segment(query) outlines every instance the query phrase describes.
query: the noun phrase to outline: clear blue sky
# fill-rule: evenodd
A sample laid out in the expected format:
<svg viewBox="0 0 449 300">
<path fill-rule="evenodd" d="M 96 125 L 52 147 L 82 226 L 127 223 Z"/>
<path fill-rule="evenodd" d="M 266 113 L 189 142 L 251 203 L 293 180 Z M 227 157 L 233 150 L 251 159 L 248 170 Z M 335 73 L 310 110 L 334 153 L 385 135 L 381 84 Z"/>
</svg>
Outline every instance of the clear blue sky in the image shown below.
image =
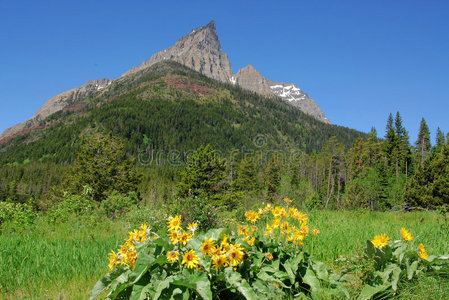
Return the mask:
<svg viewBox="0 0 449 300">
<path fill-rule="evenodd" d="M 194 28 L 215 20 L 223 50 L 228 53 L 234 73 L 248 64 L 252 64 L 266 77 L 274 81 L 293 82 L 312 97 L 333 123 L 367 132 L 375 125 L 380 137 L 384 135 L 388 113 L 400 111 L 411 141 L 415 141 L 421 118 L 425 118 L 431 130 L 433 143 L 437 126 L 446 134 L 449 129 L 449 1 L 390 1 L 349 1 L 323 0 L 309 1 L 161 1 L 40 1 L 0 0 L 0 131 L 29 118 L 52 96 L 80 85 L 91 79 L 116 78 L 129 69 L 147 59 L 155 52 L 173 45 L 176 40 Z"/>
</svg>

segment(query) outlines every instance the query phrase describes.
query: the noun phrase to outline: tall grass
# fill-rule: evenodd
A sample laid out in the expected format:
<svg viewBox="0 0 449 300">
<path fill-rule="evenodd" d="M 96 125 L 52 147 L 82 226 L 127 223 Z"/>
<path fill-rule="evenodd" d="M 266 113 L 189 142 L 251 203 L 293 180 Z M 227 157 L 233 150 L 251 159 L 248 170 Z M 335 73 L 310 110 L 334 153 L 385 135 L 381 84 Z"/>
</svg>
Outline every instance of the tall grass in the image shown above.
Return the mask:
<svg viewBox="0 0 449 300">
<path fill-rule="evenodd" d="M 74 221 L 61 225 L 49 225 L 42 221 L 37 224 L 35 229 L 24 232 L 0 232 L 0 298 L 13 299 L 57 299 L 60 294 L 63 299 L 86 299 L 96 281 L 107 272 L 107 255 L 111 249 L 115 250 L 127 235 L 130 226 L 122 221 L 105 220 L 100 223 L 88 224 L 78 221 Z M 305 250 L 329 266 L 339 269 L 335 261 L 340 255 L 352 255 L 363 250 L 367 239 L 371 239 L 377 234 L 385 233 L 392 239 L 400 239 L 400 227 L 406 227 L 417 240 L 425 245 L 429 255 L 447 253 L 449 248 L 448 229 L 442 226 L 442 217 L 435 213 L 427 212 L 400 213 L 355 211 L 308 211 L 310 226 L 318 228 L 321 233 L 306 241 Z M 449 286 L 442 280 L 425 278 L 422 284 L 439 284 L 441 292 L 433 295 L 437 298 L 449 292 Z M 416 294 L 414 283 L 409 283 L 401 294 L 404 298 Z"/>
</svg>

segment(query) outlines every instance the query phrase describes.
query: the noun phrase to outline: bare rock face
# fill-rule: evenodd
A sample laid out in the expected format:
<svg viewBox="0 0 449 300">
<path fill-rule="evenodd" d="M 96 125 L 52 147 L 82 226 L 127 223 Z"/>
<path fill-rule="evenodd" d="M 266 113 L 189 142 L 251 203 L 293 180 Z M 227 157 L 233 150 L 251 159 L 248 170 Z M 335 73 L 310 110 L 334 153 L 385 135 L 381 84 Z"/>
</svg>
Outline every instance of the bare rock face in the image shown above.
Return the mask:
<svg viewBox="0 0 449 300">
<path fill-rule="evenodd" d="M 277 96 L 297 107 L 302 111 L 323 122 L 330 124 L 330 122 L 315 102 L 306 94 L 301 91 L 295 84 L 279 83 L 266 79 L 252 66 L 248 65 L 238 71 L 236 75 L 231 78 L 231 83 L 239 85 L 244 88 L 266 96 Z"/>
<path fill-rule="evenodd" d="M 150 59 L 143 62 L 142 64 L 131 69 L 122 76 L 125 76 L 137 72 L 154 64 L 164 60 L 172 60 L 178 62 L 203 74 L 211 78 L 224 82 L 228 82 L 232 76 L 232 72 L 229 60 L 227 54 L 222 51 L 221 47 L 215 27 L 215 22 L 211 21 L 208 25 L 197 28 L 187 35 L 181 38 L 171 47 L 154 54 Z"/>
<path fill-rule="evenodd" d="M 57 95 L 47 100 L 47 101 L 36 113 L 32 118 L 5 130 L 3 132 L 0 136 L 0 141 L 14 135 L 25 129 L 32 127 L 52 114 L 76 102 L 87 98 L 93 96 L 101 90 L 109 86 L 112 81 L 108 79 L 102 79 L 100 80 L 90 80 L 80 87 L 72 89 Z"/>
</svg>

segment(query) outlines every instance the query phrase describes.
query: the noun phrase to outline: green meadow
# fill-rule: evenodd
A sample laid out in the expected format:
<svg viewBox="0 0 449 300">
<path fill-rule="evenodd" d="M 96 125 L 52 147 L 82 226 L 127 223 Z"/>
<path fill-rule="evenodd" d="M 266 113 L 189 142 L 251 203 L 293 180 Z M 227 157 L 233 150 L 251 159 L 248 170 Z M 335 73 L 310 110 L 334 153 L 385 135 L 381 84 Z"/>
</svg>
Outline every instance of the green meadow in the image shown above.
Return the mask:
<svg viewBox="0 0 449 300">
<path fill-rule="evenodd" d="M 51 225 L 39 219 L 32 228 L 21 232 L 6 230 L 0 234 L 0 298 L 7 299 L 87 299 L 94 285 L 108 270 L 107 254 L 120 245 L 127 236 L 127 232 L 135 227 L 125 221 L 105 219 L 101 222 L 85 223 L 78 221 L 71 221 L 61 225 Z M 350 259 L 362 253 L 367 240 L 378 234 L 385 233 L 393 240 L 401 237 L 400 229 L 405 226 L 417 240 L 425 245 L 429 255 L 447 253 L 449 248 L 449 229 L 447 221 L 442 215 L 428 211 L 405 213 L 357 211 L 329 211 L 317 210 L 308 212 L 310 227 L 320 229 L 320 234 L 312 239 L 307 240 L 303 248 L 314 257 L 324 262 L 332 269 L 339 271 L 348 267 Z M 449 294 L 449 282 L 447 278 L 422 277 L 410 282 L 402 282 L 400 291 L 397 297 L 416 299 L 442 299 Z M 355 297 L 361 288 L 355 280 L 350 287 L 351 297 Z M 348 275 L 354 278 L 361 275 L 356 273 Z"/>
</svg>

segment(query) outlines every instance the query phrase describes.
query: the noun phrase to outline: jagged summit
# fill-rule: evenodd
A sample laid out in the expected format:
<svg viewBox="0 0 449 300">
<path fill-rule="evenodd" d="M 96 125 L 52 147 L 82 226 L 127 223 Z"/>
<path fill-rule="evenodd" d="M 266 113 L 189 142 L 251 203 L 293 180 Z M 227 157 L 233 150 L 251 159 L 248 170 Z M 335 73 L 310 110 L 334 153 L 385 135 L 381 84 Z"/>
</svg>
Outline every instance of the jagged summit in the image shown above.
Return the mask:
<svg viewBox="0 0 449 300">
<path fill-rule="evenodd" d="M 229 81 L 232 75 L 231 67 L 227 54 L 223 52 L 219 40 L 214 21 L 211 21 L 208 25 L 199 27 L 194 29 L 187 35 L 177 40 L 174 46 L 154 54 L 150 59 L 143 62 L 142 64 L 131 69 L 122 76 L 126 76 L 132 74 L 163 60 L 172 60 L 178 62 L 204 74 L 211 78 L 225 82 Z"/>
</svg>

